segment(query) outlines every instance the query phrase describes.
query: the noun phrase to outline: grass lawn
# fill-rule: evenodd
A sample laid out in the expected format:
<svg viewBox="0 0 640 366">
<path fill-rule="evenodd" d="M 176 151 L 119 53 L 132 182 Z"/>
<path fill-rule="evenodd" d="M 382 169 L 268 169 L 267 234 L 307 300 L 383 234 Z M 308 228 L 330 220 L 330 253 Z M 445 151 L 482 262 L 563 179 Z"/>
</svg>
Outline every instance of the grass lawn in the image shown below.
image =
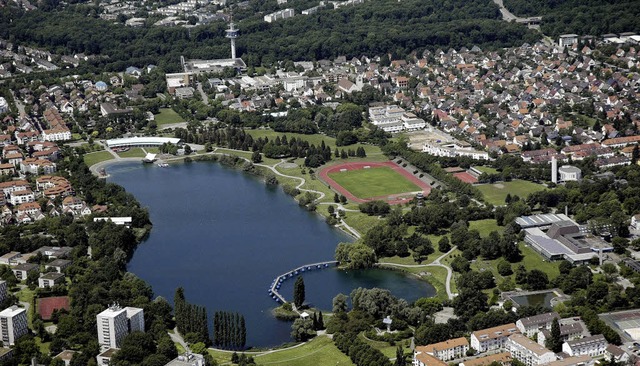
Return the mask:
<svg viewBox="0 0 640 366">
<path fill-rule="evenodd" d="M 83 158 L 86 165 L 89 167 L 100 162 L 106 161 L 109 160 L 114 159 L 113 155 L 110 152 L 106 151 L 100 151 L 98 152 L 97 152 L 85 154 Z"/>
<path fill-rule="evenodd" d="M 278 137 L 287 136 L 287 139 L 295 138 L 305 140 L 314 145 L 319 146 L 323 140 L 333 151 L 336 147 L 335 138 L 319 134 L 308 135 L 293 133 L 282 133 L 271 130 L 247 130 L 246 132 L 256 139 L 260 137 L 267 138 L 271 141 Z M 337 147 L 339 149 L 343 149 L 346 151 L 349 149 L 355 150 L 359 147 L 363 147 L 367 155 L 377 154 L 381 154 L 381 150 L 378 146 L 366 144 L 353 144 L 355 145 Z"/>
<path fill-rule="evenodd" d="M 483 166 L 475 166 L 472 168 L 474 168 L 483 173 L 492 174 L 496 174 L 498 173 L 497 169 L 491 167 Z"/>
<path fill-rule="evenodd" d="M 334 180 L 340 185 L 359 198 L 368 198 L 417 191 L 421 190 L 418 186 L 408 180 L 403 176 L 392 169 L 388 167 L 374 167 L 376 168 L 354 170 L 345 172 L 329 173 L 329 177 Z"/>
<path fill-rule="evenodd" d="M 553 280 L 560 275 L 557 263 L 550 262 L 544 259 L 541 255 L 536 252 L 529 246 L 525 245 L 525 242 L 520 242 L 519 245 L 520 250 L 524 258 L 519 263 L 515 263 L 513 267 L 515 271 L 515 268 L 522 263 L 529 272 L 533 269 L 538 269 L 544 272 L 549 276 L 549 280 Z"/>
<path fill-rule="evenodd" d="M 137 147 L 129 149 L 129 150 L 124 152 L 118 153 L 119 156 L 123 158 L 129 158 L 138 157 L 142 158 L 146 156 L 145 152 L 141 148 Z"/>
<path fill-rule="evenodd" d="M 526 198 L 529 194 L 546 189 L 543 185 L 521 180 L 516 180 L 509 182 L 503 182 L 492 184 L 484 184 L 476 186 L 482 193 L 486 201 L 494 205 L 504 205 L 507 194 L 512 196 L 517 195 L 522 199 Z"/>
<path fill-rule="evenodd" d="M 273 365 L 302 366 L 312 365 L 317 366 L 354 365 L 346 355 L 345 355 L 333 344 L 332 340 L 325 336 L 320 336 L 301 346 L 292 349 L 260 355 L 254 356 L 257 365 Z"/>
<path fill-rule="evenodd" d="M 160 152 L 158 147 L 145 147 L 144 150 L 146 150 L 148 153 L 159 154 Z"/>
<path fill-rule="evenodd" d="M 184 119 L 172 109 L 168 108 L 161 108 L 159 114 L 155 115 L 155 121 L 159 127 L 163 125 L 184 122 Z"/>
<path fill-rule="evenodd" d="M 484 219 L 486 220 L 469 221 L 469 228 L 470 230 L 474 229 L 478 231 L 481 237 L 485 237 L 489 235 L 492 231 L 496 231 L 500 233 L 503 231 L 504 227 L 498 226 L 496 219 Z"/>
<path fill-rule="evenodd" d="M 358 335 L 359 339 L 365 343 L 370 345 L 374 348 L 380 350 L 386 357 L 391 358 L 396 358 L 396 353 L 397 345 L 392 346 L 387 342 L 371 340 L 365 337 L 363 332 Z M 397 343 L 398 345 L 402 345 L 405 354 L 411 353 L 409 346 L 410 340 L 402 340 Z"/>
</svg>

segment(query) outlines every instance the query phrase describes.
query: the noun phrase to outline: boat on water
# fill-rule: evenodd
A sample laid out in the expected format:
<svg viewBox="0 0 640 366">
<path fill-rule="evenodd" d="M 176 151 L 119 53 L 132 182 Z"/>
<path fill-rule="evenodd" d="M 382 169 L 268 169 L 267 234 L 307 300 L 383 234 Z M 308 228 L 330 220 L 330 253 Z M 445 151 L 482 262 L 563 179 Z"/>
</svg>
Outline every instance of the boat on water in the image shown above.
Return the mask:
<svg viewBox="0 0 640 366">
<path fill-rule="evenodd" d="M 157 166 L 160 167 L 164 168 L 169 167 L 169 164 L 167 163 L 158 163 Z"/>
</svg>

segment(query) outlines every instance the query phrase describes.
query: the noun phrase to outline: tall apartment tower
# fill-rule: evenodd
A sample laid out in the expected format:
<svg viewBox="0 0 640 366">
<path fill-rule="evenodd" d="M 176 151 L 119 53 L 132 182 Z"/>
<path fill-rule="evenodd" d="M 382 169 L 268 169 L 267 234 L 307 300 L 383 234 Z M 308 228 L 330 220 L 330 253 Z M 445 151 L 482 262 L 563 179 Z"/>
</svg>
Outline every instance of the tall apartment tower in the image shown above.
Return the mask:
<svg viewBox="0 0 640 366">
<path fill-rule="evenodd" d="M 28 333 L 26 309 L 17 307 L 15 305 L 0 312 L 0 331 L 1 339 L 4 345 L 15 345 L 16 340 L 22 336 Z"/>
<path fill-rule="evenodd" d="M 144 331 L 144 314 L 142 309 L 138 308 L 128 307 L 122 308 L 117 305 L 113 305 L 97 315 L 97 323 L 98 339 L 102 350 L 113 348 L 119 348 L 124 337 L 134 331 Z"/>
<path fill-rule="evenodd" d="M 557 160 L 555 156 L 553 156 L 551 162 L 551 178 L 552 182 L 557 184 L 558 180 L 558 171 Z"/>
<path fill-rule="evenodd" d="M 7 295 L 7 286 L 6 281 L 0 280 L 0 302 L 4 301 Z"/>
<path fill-rule="evenodd" d="M 238 38 L 239 34 L 239 30 L 235 28 L 235 25 L 231 19 L 231 21 L 229 25 L 229 29 L 226 30 L 226 38 L 229 38 L 231 43 L 231 57 L 232 59 L 236 59 L 236 51 L 235 42 L 236 38 Z"/>
</svg>

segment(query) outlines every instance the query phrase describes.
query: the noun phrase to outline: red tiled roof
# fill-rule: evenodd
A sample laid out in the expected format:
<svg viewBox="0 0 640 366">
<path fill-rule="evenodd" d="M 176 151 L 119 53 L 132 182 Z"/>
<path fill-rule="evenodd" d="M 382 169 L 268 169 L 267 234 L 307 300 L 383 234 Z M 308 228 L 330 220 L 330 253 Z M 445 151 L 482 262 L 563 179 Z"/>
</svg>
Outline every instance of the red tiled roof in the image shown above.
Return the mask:
<svg viewBox="0 0 640 366">
<path fill-rule="evenodd" d="M 70 301 L 68 296 L 62 296 L 60 297 L 55 297 L 41 298 L 37 300 L 37 307 L 40 315 L 43 320 L 49 320 L 54 310 L 59 309 L 64 309 L 68 311 L 70 310 Z"/>
</svg>

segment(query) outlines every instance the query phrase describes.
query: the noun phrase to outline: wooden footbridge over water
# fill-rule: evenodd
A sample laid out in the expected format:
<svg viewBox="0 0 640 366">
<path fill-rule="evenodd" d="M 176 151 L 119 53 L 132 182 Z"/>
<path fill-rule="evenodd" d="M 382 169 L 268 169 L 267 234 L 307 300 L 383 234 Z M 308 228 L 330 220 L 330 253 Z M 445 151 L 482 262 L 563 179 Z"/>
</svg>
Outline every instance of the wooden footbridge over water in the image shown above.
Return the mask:
<svg viewBox="0 0 640 366">
<path fill-rule="evenodd" d="M 278 292 L 280 288 L 282 283 L 287 280 L 308 271 L 324 269 L 338 265 L 338 261 L 324 261 L 326 262 L 321 262 L 309 264 L 304 265 L 280 275 L 275 278 L 270 287 L 268 291 L 269 295 L 278 303 L 285 303 L 286 299 Z"/>
</svg>

